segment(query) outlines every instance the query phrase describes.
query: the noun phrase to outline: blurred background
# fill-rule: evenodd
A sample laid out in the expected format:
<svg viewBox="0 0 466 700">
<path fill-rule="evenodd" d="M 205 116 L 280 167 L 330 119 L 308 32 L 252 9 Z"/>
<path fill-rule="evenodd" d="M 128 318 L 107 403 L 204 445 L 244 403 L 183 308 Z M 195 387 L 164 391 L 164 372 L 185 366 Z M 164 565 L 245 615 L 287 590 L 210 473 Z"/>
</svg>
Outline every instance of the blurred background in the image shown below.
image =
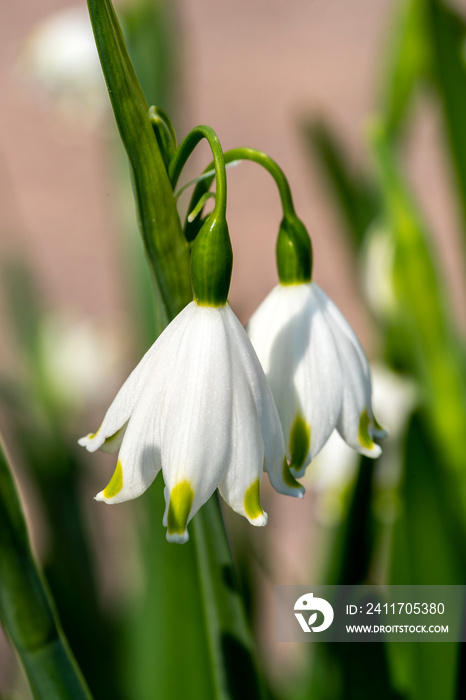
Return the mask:
<svg viewBox="0 0 466 700">
<path fill-rule="evenodd" d="M 244 145 L 265 151 L 281 165 L 290 181 L 297 211 L 311 234 L 314 250 L 314 278 L 345 313 L 374 364 L 375 413 L 391 433 L 378 464 L 358 459 L 336 437 L 308 471 L 306 499 L 293 503 L 263 487 L 269 526 L 259 533 L 225 512 L 265 684 L 276 698 L 460 698 L 466 690 L 460 648 L 438 645 L 375 645 L 377 650 L 310 649 L 273 643 L 272 604 L 273 584 L 380 582 L 464 584 L 466 461 L 460 446 L 466 430 L 464 333 L 466 328 L 465 279 L 466 161 L 466 3 L 434 0 L 312 0 L 215 2 L 211 0 L 121 0 L 116 6 L 135 66 L 149 102 L 168 111 L 180 139 L 197 123 L 213 126 L 225 150 Z M 191 679 L 203 674 L 194 653 L 184 678 L 175 678 L 157 602 L 165 590 L 157 577 L 161 567 L 176 566 L 176 552 L 166 565 L 162 520 L 148 496 L 118 509 L 106 509 L 92 500 L 113 473 L 113 458 L 82 455 L 73 447 L 77 438 L 95 427 L 123 380 L 155 336 L 149 279 L 136 226 L 129 174 L 93 46 L 85 3 L 23 0 L 0 6 L 0 254 L 1 258 L 0 337 L 1 425 L 16 468 L 33 544 L 57 604 L 64 629 L 95 698 L 214 698 L 208 681 L 193 691 Z M 228 216 L 235 258 L 230 304 L 244 323 L 276 282 L 274 248 L 280 217 L 280 202 L 271 178 L 248 162 L 229 170 Z M 6 639 L 0 639 L 0 697 L 30 698 Z M 189 163 L 185 180 L 196 177 L 211 158 L 201 146 Z M 154 654 L 166 672 L 157 692 Z M 190 194 L 180 198 L 180 210 L 185 214 Z"/>
</svg>

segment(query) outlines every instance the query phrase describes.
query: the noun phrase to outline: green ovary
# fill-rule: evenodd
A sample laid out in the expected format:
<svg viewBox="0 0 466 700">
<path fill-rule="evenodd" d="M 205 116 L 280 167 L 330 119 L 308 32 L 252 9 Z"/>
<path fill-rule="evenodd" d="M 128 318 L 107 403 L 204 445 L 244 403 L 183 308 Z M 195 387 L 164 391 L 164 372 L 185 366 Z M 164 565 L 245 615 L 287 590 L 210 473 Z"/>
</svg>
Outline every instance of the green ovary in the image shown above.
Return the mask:
<svg viewBox="0 0 466 700">
<path fill-rule="evenodd" d="M 297 471 L 301 469 L 305 462 L 309 451 L 311 439 L 311 429 L 299 412 L 298 412 L 291 430 L 290 437 L 290 452 L 291 458 L 290 467 Z"/>
<path fill-rule="evenodd" d="M 194 492 L 189 482 L 186 480 L 177 484 L 172 490 L 170 494 L 170 499 L 167 520 L 168 534 L 182 534 L 185 532 L 194 497 Z"/>
<path fill-rule="evenodd" d="M 361 415 L 359 425 L 359 440 L 362 446 L 368 449 L 372 449 L 374 445 L 373 441 L 369 433 L 369 425 L 370 421 L 369 416 L 367 410 L 364 410 Z"/>
<path fill-rule="evenodd" d="M 120 461 L 118 461 L 116 468 L 112 477 L 109 483 L 103 492 L 104 497 L 108 499 L 115 497 L 121 490 L 123 486 L 123 473 L 122 466 Z"/>
<path fill-rule="evenodd" d="M 260 502 L 260 480 L 256 479 L 248 488 L 245 493 L 244 500 L 244 509 L 248 517 L 253 520 L 264 514 Z"/>
</svg>

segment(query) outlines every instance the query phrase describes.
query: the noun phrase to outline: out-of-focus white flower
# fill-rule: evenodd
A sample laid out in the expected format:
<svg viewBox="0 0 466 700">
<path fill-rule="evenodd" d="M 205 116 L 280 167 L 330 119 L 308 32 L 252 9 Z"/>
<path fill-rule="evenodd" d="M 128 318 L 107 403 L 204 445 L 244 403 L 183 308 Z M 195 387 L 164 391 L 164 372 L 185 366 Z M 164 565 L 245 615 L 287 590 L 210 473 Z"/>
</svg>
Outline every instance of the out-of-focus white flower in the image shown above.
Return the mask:
<svg viewBox="0 0 466 700">
<path fill-rule="evenodd" d="M 397 309 L 397 303 L 393 279 L 395 246 L 392 233 L 385 227 L 376 222 L 368 230 L 362 253 L 363 286 L 368 303 L 375 314 L 384 318 L 392 317 Z"/>
<path fill-rule="evenodd" d="M 279 492 L 301 497 L 304 490 L 291 476 L 285 457 L 285 448 L 279 418 L 266 378 L 246 333 L 229 306 L 204 306 L 191 302 L 162 333 L 127 380 L 111 405 L 98 432 L 82 438 L 78 441 L 90 451 L 101 450 L 114 452 L 120 448 L 118 463 L 110 484 L 95 497 L 107 503 L 117 503 L 135 498 L 143 493 L 162 469 L 165 485 L 167 540 L 184 543 L 188 538 L 187 524 L 218 487 L 222 496 L 232 509 L 244 516 L 254 525 L 264 526 L 268 520 L 260 504 L 259 492 L 263 467 L 267 470 L 271 483 Z"/>
<path fill-rule="evenodd" d="M 287 455 L 291 462 L 292 473 L 301 477 L 307 465 L 321 450 L 335 427 L 347 443 L 355 450 L 371 457 L 378 457 L 382 449 L 373 440 L 384 437 L 386 433 L 374 418 L 371 398 L 372 392 L 370 371 L 367 359 L 352 329 L 341 313 L 316 283 L 309 283 L 276 286 L 256 311 L 248 324 L 248 332 L 268 379 L 278 410 L 284 434 Z"/>
<path fill-rule="evenodd" d="M 91 119 L 96 122 L 107 106 L 107 94 L 86 5 L 70 7 L 52 14 L 40 22 L 29 37 L 19 58 L 18 67 L 20 73 L 25 79 L 34 83 L 44 90 L 64 116 L 72 118 L 78 115 L 80 119 Z"/>
<path fill-rule="evenodd" d="M 110 386 L 113 374 L 120 359 L 119 345 L 116 338 L 100 325 L 79 321 L 67 316 L 54 314 L 44 318 L 41 324 L 39 339 L 40 362 L 44 379 L 57 404 L 67 409 L 77 409 L 87 403 L 96 401 Z"/>
<path fill-rule="evenodd" d="M 374 505 L 376 513 L 384 520 L 389 519 L 388 510 L 397 506 L 396 487 L 400 477 L 402 440 L 408 421 L 418 399 L 418 391 L 413 380 L 399 375 L 380 363 L 374 363 L 372 367 L 374 382 L 373 404 L 377 414 L 390 433 L 390 438 L 387 442 L 376 472 L 376 481 L 378 488 Z M 357 469 L 358 459 L 354 451 L 350 449 L 335 431 L 313 463 L 307 476 L 307 482 L 317 494 L 316 516 L 323 524 L 333 524 L 339 521 L 344 511 L 344 501 L 345 493 L 353 480 Z"/>
</svg>

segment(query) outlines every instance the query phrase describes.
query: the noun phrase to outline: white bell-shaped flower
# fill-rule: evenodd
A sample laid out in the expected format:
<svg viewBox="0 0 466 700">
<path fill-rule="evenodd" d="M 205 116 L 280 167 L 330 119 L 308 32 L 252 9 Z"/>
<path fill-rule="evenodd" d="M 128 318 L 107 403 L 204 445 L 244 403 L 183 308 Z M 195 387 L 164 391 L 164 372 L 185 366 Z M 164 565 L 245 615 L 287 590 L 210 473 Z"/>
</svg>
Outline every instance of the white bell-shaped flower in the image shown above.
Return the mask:
<svg viewBox="0 0 466 700">
<path fill-rule="evenodd" d="M 294 476 L 302 476 L 306 467 L 322 448 L 335 428 L 349 445 L 360 453 L 373 457 L 378 457 L 382 449 L 373 440 L 384 437 L 386 433 L 374 418 L 371 400 L 372 388 L 368 361 L 351 327 L 335 305 L 316 283 L 308 282 L 288 285 L 280 284 L 273 289 L 250 319 L 247 330 L 269 382 L 279 414 L 285 439 L 286 451 Z"/>
<path fill-rule="evenodd" d="M 166 510 L 164 518 L 168 541 L 184 542 L 188 539 L 187 524 L 218 487 L 222 496 L 232 509 L 244 516 L 254 525 L 263 526 L 267 521 L 259 496 L 262 471 L 266 469 L 272 484 L 278 492 L 302 497 L 304 489 L 292 477 L 285 458 L 285 446 L 279 418 L 267 380 L 247 335 L 229 305 L 211 306 L 191 302 L 164 331 L 125 382 L 108 410 L 101 426 L 97 432 L 80 439 L 79 443 L 91 452 L 99 449 L 110 452 L 120 450 L 116 470 L 109 484 L 95 499 L 109 503 L 117 503 L 135 498 L 143 493 L 162 469 L 165 484 Z"/>
</svg>

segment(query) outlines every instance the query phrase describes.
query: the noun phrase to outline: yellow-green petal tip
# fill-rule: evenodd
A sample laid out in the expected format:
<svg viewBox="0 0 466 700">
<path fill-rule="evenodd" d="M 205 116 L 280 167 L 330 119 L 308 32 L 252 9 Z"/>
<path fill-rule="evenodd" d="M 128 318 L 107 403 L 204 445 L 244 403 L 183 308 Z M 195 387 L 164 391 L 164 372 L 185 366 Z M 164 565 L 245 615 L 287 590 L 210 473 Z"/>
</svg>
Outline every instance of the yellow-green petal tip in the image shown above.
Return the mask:
<svg viewBox="0 0 466 700">
<path fill-rule="evenodd" d="M 247 489 L 244 496 L 244 509 L 247 516 L 251 521 L 261 517 L 266 517 L 260 502 L 260 480 L 256 479 Z"/>
<path fill-rule="evenodd" d="M 103 496 L 107 499 L 110 499 L 116 496 L 121 490 L 123 486 L 123 473 L 122 466 L 120 461 L 118 460 L 116 468 L 112 477 L 109 483 L 103 492 Z"/>
<path fill-rule="evenodd" d="M 359 425 L 359 440 L 361 445 L 365 448 L 370 450 L 374 447 L 374 443 L 369 433 L 369 427 L 370 421 L 369 416 L 367 410 L 364 410 L 361 415 Z"/>
<path fill-rule="evenodd" d="M 189 516 L 192 506 L 194 498 L 194 492 L 189 481 L 185 480 L 176 485 L 170 493 L 170 498 L 168 510 L 167 521 L 168 536 L 182 536 L 185 532 Z M 174 538 L 176 541 L 178 538 Z"/>
</svg>

